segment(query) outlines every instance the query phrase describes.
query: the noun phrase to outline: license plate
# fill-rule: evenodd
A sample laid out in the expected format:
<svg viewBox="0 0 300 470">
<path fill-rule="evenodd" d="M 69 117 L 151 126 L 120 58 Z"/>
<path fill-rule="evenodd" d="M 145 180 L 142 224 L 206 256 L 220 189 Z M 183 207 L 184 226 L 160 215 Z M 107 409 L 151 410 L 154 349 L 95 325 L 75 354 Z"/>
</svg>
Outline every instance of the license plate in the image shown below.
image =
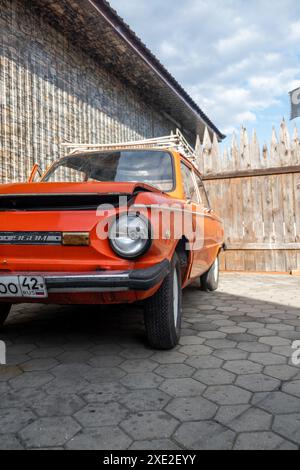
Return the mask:
<svg viewBox="0 0 300 470">
<path fill-rule="evenodd" d="M 40 276 L 0 276 L 0 297 L 4 297 L 9 298 L 13 297 L 36 298 L 44 298 L 48 297 L 47 290 L 44 278 Z"/>
</svg>

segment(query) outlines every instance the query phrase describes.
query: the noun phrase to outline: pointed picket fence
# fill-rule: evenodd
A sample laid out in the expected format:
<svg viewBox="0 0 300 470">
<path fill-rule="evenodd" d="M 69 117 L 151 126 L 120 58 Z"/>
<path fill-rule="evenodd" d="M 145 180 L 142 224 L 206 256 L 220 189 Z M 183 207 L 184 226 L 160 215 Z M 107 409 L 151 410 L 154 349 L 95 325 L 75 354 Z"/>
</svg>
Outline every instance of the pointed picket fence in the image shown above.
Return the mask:
<svg viewBox="0 0 300 470">
<path fill-rule="evenodd" d="M 222 152 L 216 136 L 211 137 L 207 129 L 205 131 L 202 146 L 197 138 L 196 148 L 199 169 L 203 175 L 212 207 L 223 217 L 228 250 L 222 256 L 222 268 L 228 270 L 269 271 L 280 272 L 300 271 L 300 143 L 298 130 L 296 126 L 291 136 L 284 120 L 280 124 L 279 134 L 273 127 L 270 143 L 260 146 L 255 130 L 250 136 L 245 127 L 241 128 L 239 138 L 234 132 L 230 148 L 224 148 Z"/>
</svg>

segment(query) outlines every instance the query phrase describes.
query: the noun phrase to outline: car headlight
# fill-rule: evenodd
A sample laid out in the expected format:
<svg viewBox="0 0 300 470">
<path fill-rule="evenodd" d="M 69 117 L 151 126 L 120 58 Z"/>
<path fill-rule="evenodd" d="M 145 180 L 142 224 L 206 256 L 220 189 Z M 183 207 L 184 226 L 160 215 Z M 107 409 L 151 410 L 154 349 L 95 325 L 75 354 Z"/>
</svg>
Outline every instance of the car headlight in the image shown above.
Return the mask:
<svg viewBox="0 0 300 470">
<path fill-rule="evenodd" d="M 120 256 L 124 258 L 132 259 L 142 255 L 148 250 L 151 244 L 151 235 L 150 224 L 147 219 L 138 214 L 128 214 L 122 215 L 111 225 L 109 232 L 109 238 L 112 249 Z"/>
</svg>

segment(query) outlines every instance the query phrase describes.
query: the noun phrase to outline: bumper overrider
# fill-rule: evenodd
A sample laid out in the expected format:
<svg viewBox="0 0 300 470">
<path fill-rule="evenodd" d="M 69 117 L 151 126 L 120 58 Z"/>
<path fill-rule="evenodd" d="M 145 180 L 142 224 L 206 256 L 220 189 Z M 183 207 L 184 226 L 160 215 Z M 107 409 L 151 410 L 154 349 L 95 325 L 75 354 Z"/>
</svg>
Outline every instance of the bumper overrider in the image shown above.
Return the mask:
<svg viewBox="0 0 300 470">
<path fill-rule="evenodd" d="M 56 293 L 96 292 L 113 292 L 133 290 L 134 291 L 146 291 L 158 285 L 166 276 L 170 271 L 170 263 L 167 259 L 149 268 L 126 271 L 98 271 L 86 273 L 62 272 L 58 273 L 46 272 L 35 272 L 9 273 L 15 275 L 38 275 L 43 277 L 49 294 Z M 0 274 L 0 283 L 1 281 L 1 276 L 8 276 L 8 272 Z"/>
</svg>

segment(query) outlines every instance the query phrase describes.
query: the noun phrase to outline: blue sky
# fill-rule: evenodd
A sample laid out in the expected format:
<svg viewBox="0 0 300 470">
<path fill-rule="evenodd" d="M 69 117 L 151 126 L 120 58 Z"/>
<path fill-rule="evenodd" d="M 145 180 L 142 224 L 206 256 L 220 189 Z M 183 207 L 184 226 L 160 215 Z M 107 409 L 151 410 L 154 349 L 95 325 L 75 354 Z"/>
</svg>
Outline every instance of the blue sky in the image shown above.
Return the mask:
<svg viewBox="0 0 300 470">
<path fill-rule="evenodd" d="M 283 116 L 289 123 L 290 109 L 288 92 L 300 85 L 300 4 L 299 0 L 222 0 L 110 0 L 111 4 L 189 93 L 220 129 L 229 136 L 243 124 L 251 131 L 256 128 L 260 144 L 269 143 L 273 124 L 277 129 Z M 292 128 L 295 123 L 300 127 L 300 118 L 288 124 Z"/>
</svg>

